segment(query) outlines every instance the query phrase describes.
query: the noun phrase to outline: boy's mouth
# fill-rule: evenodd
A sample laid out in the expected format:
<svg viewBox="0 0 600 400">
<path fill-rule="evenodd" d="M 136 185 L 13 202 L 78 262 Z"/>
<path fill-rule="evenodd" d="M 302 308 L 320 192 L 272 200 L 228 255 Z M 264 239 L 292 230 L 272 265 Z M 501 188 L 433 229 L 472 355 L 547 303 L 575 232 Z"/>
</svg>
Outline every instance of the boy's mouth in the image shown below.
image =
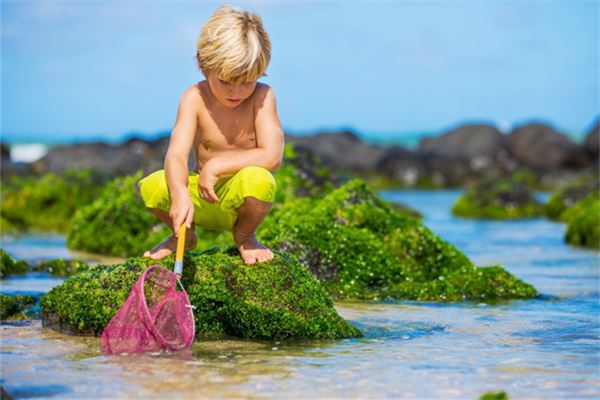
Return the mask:
<svg viewBox="0 0 600 400">
<path fill-rule="evenodd" d="M 227 100 L 231 102 L 235 102 L 234 103 L 241 101 L 241 99 L 236 99 L 228 98 Z"/>
</svg>

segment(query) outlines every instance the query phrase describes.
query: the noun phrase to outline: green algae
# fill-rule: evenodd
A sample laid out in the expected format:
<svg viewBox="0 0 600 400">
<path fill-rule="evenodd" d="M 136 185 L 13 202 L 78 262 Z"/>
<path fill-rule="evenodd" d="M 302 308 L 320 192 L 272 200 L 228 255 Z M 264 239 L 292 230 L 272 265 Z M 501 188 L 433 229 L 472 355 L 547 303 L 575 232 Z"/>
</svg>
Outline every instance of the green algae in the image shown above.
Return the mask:
<svg viewBox="0 0 600 400">
<path fill-rule="evenodd" d="M 134 175 L 117 178 L 107 184 L 103 191 L 94 202 L 78 209 L 71 223 L 67 237 L 67 244 L 69 248 L 107 255 L 125 257 L 140 255 L 161 242 L 172 234 L 171 230 L 145 207 L 137 188 L 137 183 L 142 177 L 141 171 Z M 230 232 L 209 230 L 196 227 L 198 241 L 194 250 L 206 250 L 216 245 L 234 243 Z"/>
<path fill-rule="evenodd" d="M 493 301 L 504 299 L 534 297 L 537 293 L 534 288 L 518 280 L 498 266 L 488 270 L 475 267 L 466 256 L 423 226 L 420 215 L 413 210 L 392 204 L 379 198 L 365 182 L 357 178 L 343 184 L 309 154 L 286 144 L 285 155 L 288 160 L 275 174 L 278 184 L 277 196 L 274 207 L 257 231 L 258 238 L 267 246 L 294 254 L 312 275 L 316 277 L 330 294 L 339 299 L 382 299 L 389 298 L 434 301 L 480 300 Z M 99 253 L 124 256 L 139 255 L 162 240 L 172 232 L 145 208 L 136 190 L 136 184 L 141 175 L 114 180 L 95 202 L 79 210 L 72 223 L 67 242 L 70 247 Z M 197 249 L 207 250 L 216 244 L 226 245 L 232 243 L 231 233 L 227 232 L 200 232 Z M 333 182 L 340 186 L 334 189 Z"/>
<path fill-rule="evenodd" d="M 479 397 L 479 400 L 509 400 L 509 398 L 508 394 L 504 391 L 497 391 L 495 392 L 487 392 L 483 394 Z"/>
<path fill-rule="evenodd" d="M 331 170 L 324 165 L 319 157 L 301 148 L 296 148 L 291 144 L 286 144 L 284 148 L 284 160 L 282 164 L 274 174 L 275 179 L 277 183 L 277 189 L 272 212 L 277 211 L 282 204 L 289 200 L 299 197 L 319 198 L 328 193 L 343 182 L 343 178 L 332 173 Z"/>
<path fill-rule="evenodd" d="M 586 177 L 580 179 L 564 188 L 553 192 L 549 199 L 544 205 L 544 213 L 549 220 L 560 221 L 566 221 L 563 217 L 564 212 L 573 206 L 578 201 L 584 198 L 596 190 L 598 190 L 599 185 L 598 180 L 592 179 Z"/>
<path fill-rule="evenodd" d="M 231 336 L 260 339 L 309 338 L 331 339 L 363 336 L 359 330 L 340 317 L 335 310 L 332 299 L 293 255 L 275 250 L 275 258 L 259 265 L 245 265 L 239 256 L 235 246 L 220 246 L 205 252 L 186 252 L 182 281 L 194 306 L 197 337 L 214 337 Z M 44 325 L 67 332 L 99 335 L 126 299 L 134 283 L 145 268 L 151 264 L 160 264 L 172 270 L 173 256 L 157 262 L 143 258 L 132 258 L 121 264 L 95 266 L 70 278 L 41 298 L 41 305 Z"/>
<path fill-rule="evenodd" d="M 474 266 L 468 258 L 451 244 L 442 240 L 409 213 L 396 210 L 372 192 L 361 179 L 354 179 L 319 200 L 301 198 L 287 202 L 280 211 L 277 218 L 264 224 L 258 233 L 259 239 L 268 246 L 293 253 L 322 284 L 335 299 L 353 299 L 366 300 L 399 299 L 427 301 L 453 301 L 464 300 L 493 301 L 537 296 L 536 290 L 531 286 L 519 280 L 499 266 L 492 266 L 481 268 Z"/>
<path fill-rule="evenodd" d="M 61 259 L 45 260 L 38 263 L 30 264 L 23 260 L 17 260 L 8 254 L 4 249 L 0 248 L 0 279 L 3 279 L 11 275 L 21 275 L 32 272 L 41 272 L 48 273 L 54 276 L 68 276 L 78 272 L 81 272 L 89 268 L 88 264 L 82 260 L 78 259 L 67 260 Z"/>
<path fill-rule="evenodd" d="M 531 192 L 526 186 L 519 182 L 511 180 L 497 180 L 480 182 L 460 196 L 451 209 L 453 215 L 468 218 L 502 219 L 529 218 L 538 216 L 542 214 L 542 206 L 537 201 Z"/>
<path fill-rule="evenodd" d="M 142 176 L 141 171 L 134 175 L 117 178 L 107 184 L 102 193 L 92 203 L 77 210 L 71 222 L 67 237 L 67 246 L 71 248 L 109 255 L 126 257 L 135 254 L 140 254 L 161 241 L 172 232 L 164 224 L 145 207 L 136 189 L 137 183 Z"/>
<path fill-rule="evenodd" d="M 97 182 L 96 178 L 89 170 L 79 172 L 68 172 L 63 175 L 48 173 L 40 177 L 15 178 L 8 184 L 3 186 L 0 213 L 3 232 L 32 229 L 47 231 L 65 232 L 73 215 L 75 209 L 93 201 L 101 190 L 101 186 Z"/>
<path fill-rule="evenodd" d="M 576 202 L 573 206 L 562 213 L 561 219 L 567 223 L 567 229 L 564 236 L 564 240 L 568 243 L 572 245 L 596 249 L 600 250 L 600 191 L 596 190 L 587 196 Z"/>
<path fill-rule="evenodd" d="M 53 276 L 70 276 L 77 273 L 82 272 L 89 269 L 89 265 L 85 261 L 78 259 L 65 260 L 63 259 L 55 259 L 51 260 L 46 260 L 39 263 L 33 266 L 32 269 L 33 272 L 43 272 L 51 274 Z"/>
<path fill-rule="evenodd" d="M 28 263 L 22 260 L 16 260 L 5 251 L 4 249 L 0 248 L 0 279 L 3 279 L 10 275 L 21 275 L 26 273 L 31 269 Z"/>
<path fill-rule="evenodd" d="M 34 313 L 32 309 L 38 299 L 34 296 L 26 295 L 18 295 L 8 296 L 0 293 L 0 320 L 4 321 L 7 320 L 18 320 L 30 318 L 32 317 Z"/>
<path fill-rule="evenodd" d="M 67 238 L 67 244 L 69 248 L 108 255 L 125 257 L 139 255 L 161 242 L 171 234 L 171 230 L 145 207 L 137 189 L 137 183 L 142 177 L 142 172 L 132 176 L 116 178 L 108 184 L 94 202 L 78 209 L 70 225 Z M 275 214 L 283 203 L 298 196 L 317 197 L 331 191 L 337 178 L 331 175 L 328 169 L 321 164 L 319 159 L 305 152 L 296 153 L 289 143 L 285 148 L 286 163 L 274 174 L 277 181 L 277 190 L 273 208 L 268 218 Z M 215 245 L 233 244 L 232 234 L 227 231 L 213 231 L 196 227 L 198 242 L 195 250 L 206 250 Z"/>
</svg>

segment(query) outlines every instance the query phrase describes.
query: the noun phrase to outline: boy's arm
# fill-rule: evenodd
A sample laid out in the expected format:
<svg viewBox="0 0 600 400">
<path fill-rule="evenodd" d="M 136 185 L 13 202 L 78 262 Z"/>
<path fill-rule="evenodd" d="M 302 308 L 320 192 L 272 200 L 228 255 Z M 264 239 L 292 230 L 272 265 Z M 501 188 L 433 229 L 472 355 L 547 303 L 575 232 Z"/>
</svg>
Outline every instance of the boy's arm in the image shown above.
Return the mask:
<svg viewBox="0 0 600 400">
<path fill-rule="evenodd" d="M 189 229 L 193 221 L 194 207 L 188 191 L 188 162 L 190 153 L 194 140 L 197 128 L 197 120 L 198 100 L 197 95 L 192 88 L 185 90 L 180 102 L 174 127 L 172 131 L 167 152 L 165 159 L 165 170 L 170 194 L 172 201 L 170 216 L 173 222 L 173 231 L 177 235 L 179 226 L 185 222 Z"/>
<path fill-rule="evenodd" d="M 280 121 L 277 112 L 275 95 L 272 89 L 268 85 L 257 101 L 257 111 L 255 119 L 255 128 L 257 147 L 256 149 L 230 151 L 226 154 L 214 157 L 206 163 L 215 175 L 219 177 L 232 176 L 241 169 L 247 166 L 261 166 L 273 172 L 277 170 L 281 164 L 283 158 L 284 144 L 284 136 Z"/>
</svg>

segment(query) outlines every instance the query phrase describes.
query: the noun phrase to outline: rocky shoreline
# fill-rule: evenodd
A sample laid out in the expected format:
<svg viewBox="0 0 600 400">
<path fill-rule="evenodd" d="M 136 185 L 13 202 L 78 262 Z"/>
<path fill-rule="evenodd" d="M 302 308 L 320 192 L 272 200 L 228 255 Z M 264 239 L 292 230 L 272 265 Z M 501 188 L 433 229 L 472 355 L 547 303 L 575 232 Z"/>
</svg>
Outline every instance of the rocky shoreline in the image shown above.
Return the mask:
<svg viewBox="0 0 600 400">
<path fill-rule="evenodd" d="M 351 176 L 359 176 L 379 187 L 432 187 L 447 188 L 468 186 L 482 180 L 513 177 L 537 189 L 548 190 L 558 189 L 580 176 L 597 176 L 600 165 L 599 158 L 600 119 L 598 119 L 581 144 L 575 143 L 565 134 L 542 122 L 532 122 L 518 126 L 508 133 L 502 133 L 495 126 L 484 124 L 462 124 L 447 130 L 436 136 L 422 138 L 416 150 L 397 145 L 382 146 L 366 143 L 353 131 L 320 132 L 307 136 L 286 135 L 286 143 L 291 143 L 297 149 L 318 158 L 336 174 Z M 141 168 L 146 173 L 162 168 L 169 138 L 167 131 L 164 136 L 149 141 L 135 136 L 117 144 L 93 142 L 52 147 L 46 156 L 32 163 L 11 163 L 8 147 L 2 144 L 2 181 L 6 182 L 13 176 L 39 175 L 50 172 L 62 174 L 68 171 L 91 170 L 97 175 L 109 178 L 133 174 Z"/>
</svg>

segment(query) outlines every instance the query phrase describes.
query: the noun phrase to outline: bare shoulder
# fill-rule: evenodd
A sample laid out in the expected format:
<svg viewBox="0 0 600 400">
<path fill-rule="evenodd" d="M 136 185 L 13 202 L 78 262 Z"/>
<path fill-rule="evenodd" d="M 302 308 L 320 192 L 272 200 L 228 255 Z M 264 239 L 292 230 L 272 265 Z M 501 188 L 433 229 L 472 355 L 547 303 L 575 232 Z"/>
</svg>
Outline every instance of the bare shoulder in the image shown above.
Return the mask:
<svg viewBox="0 0 600 400">
<path fill-rule="evenodd" d="M 275 95 L 274 91 L 272 87 L 266 84 L 258 82 L 256 87 L 254 95 L 255 99 L 264 101 L 267 97 L 273 97 L 273 100 Z"/>
<path fill-rule="evenodd" d="M 257 85 L 253 96 L 254 98 L 254 108 L 255 112 L 265 107 L 270 108 L 275 108 L 275 101 L 276 103 L 275 94 L 273 88 L 266 84 L 262 83 L 257 83 Z"/>
<path fill-rule="evenodd" d="M 186 108 L 191 109 L 198 111 L 205 107 L 205 103 L 203 93 L 204 89 L 201 81 L 197 83 L 186 88 L 183 93 L 180 101 L 182 105 Z"/>
</svg>

